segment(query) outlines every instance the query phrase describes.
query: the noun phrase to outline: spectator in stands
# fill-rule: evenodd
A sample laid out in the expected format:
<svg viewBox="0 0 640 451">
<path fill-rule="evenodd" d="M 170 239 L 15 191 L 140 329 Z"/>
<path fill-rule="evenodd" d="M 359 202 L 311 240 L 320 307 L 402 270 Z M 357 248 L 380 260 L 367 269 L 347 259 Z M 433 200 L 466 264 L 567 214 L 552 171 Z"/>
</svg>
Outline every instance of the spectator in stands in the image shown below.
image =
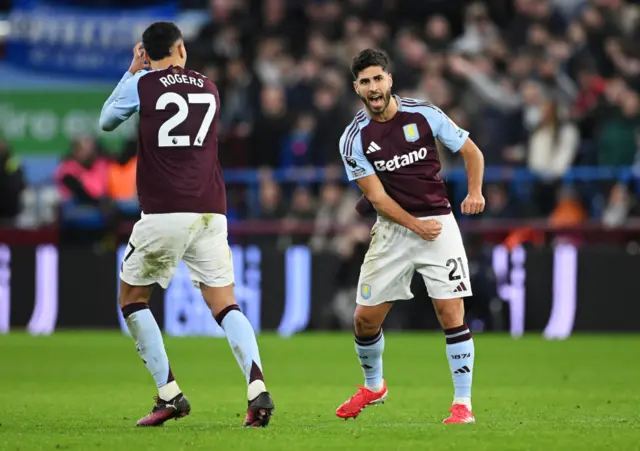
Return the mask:
<svg viewBox="0 0 640 451">
<path fill-rule="evenodd" d="M 558 227 L 570 227 L 578 225 L 587 219 L 587 213 L 580 201 L 577 191 L 572 186 L 564 186 L 559 191 L 557 204 L 550 216 L 549 221 L 551 225 Z"/>
<path fill-rule="evenodd" d="M 356 211 L 355 206 L 359 198 L 358 194 L 355 190 L 341 187 L 335 180 L 330 180 L 321 186 L 319 204 L 315 218 L 315 230 L 310 242 L 311 248 L 315 251 L 321 251 L 326 250 L 337 251 L 341 244 L 340 242 L 345 238 L 346 231 L 336 231 L 335 228 L 344 228 L 352 225 L 360 221 Z"/>
<path fill-rule="evenodd" d="M 283 249 L 291 245 L 300 245 L 305 244 L 309 241 L 310 231 L 310 227 L 317 211 L 315 200 L 308 186 L 300 185 L 295 188 L 291 198 L 290 209 L 283 221 L 283 232 L 278 241 L 278 246 Z"/>
<path fill-rule="evenodd" d="M 276 85 L 271 85 L 262 89 L 260 96 L 260 112 L 254 124 L 250 152 L 250 160 L 251 166 L 256 167 L 266 166 L 273 168 L 278 166 L 280 162 L 279 157 L 290 127 L 290 117 L 287 108 L 284 89 Z"/>
<path fill-rule="evenodd" d="M 636 217 L 640 216 L 640 205 L 637 198 L 633 195 L 624 183 L 616 183 L 610 191 L 606 207 L 602 216 L 602 221 L 605 226 L 610 228 L 622 226 L 629 217 Z"/>
<path fill-rule="evenodd" d="M 340 153 L 336 151 L 336 146 L 346 126 L 350 123 L 353 118 L 346 112 L 344 107 L 340 102 L 341 98 L 340 91 L 327 84 L 318 87 L 314 94 L 314 112 L 317 118 L 316 126 L 309 145 L 311 155 L 316 165 L 325 165 L 335 163 L 341 163 Z"/>
<path fill-rule="evenodd" d="M 120 219 L 137 220 L 140 215 L 140 210 L 137 195 L 136 177 L 137 159 L 137 144 L 135 140 L 129 140 L 120 154 L 109 163 L 108 172 L 108 197 L 115 202 L 120 213 Z"/>
<path fill-rule="evenodd" d="M 73 141 L 70 155 L 59 164 L 56 176 L 62 200 L 72 200 L 78 203 L 97 206 L 104 200 L 108 198 L 108 170 L 109 166 L 107 160 L 99 155 L 95 141 L 91 138 L 85 137 Z"/>
<path fill-rule="evenodd" d="M 314 162 L 310 150 L 310 145 L 316 124 L 315 117 L 309 113 L 304 112 L 297 115 L 292 129 L 287 138 L 285 139 L 281 155 L 280 166 L 284 168 L 293 167 L 313 166 Z"/>
<path fill-rule="evenodd" d="M 259 187 L 259 206 L 256 219 L 267 220 L 279 220 L 285 217 L 287 211 L 282 198 L 282 193 L 279 185 L 274 182 L 271 178 L 266 177 L 261 180 Z"/>
<path fill-rule="evenodd" d="M 13 155 L 7 143 L 0 139 L 0 223 L 12 222 L 20 212 L 21 208 L 21 195 L 26 186 L 23 171 L 19 160 Z"/>
<path fill-rule="evenodd" d="M 629 166 L 633 164 L 640 147 L 640 99 L 637 93 L 627 89 L 620 97 L 618 106 L 611 115 L 603 120 L 597 141 L 598 163 L 603 166 Z"/>
<path fill-rule="evenodd" d="M 556 100 L 548 100 L 543 103 L 541 123 L 529 138 L 528 155 L 528 167 L 532 172 L 540 177 L 541 181 L 537 188 L 537 203 L 543 216 L 547 216 L 553 208 L 555 201 L 555 192 L 557 188 L 559 179 L 569 170 L 576 156 L 579 144 L 579 132 L 576 126 L 569 121 L 563 120 Z"/>
<path fill-rule="evenodd" d="M 485 192 L 487 208 L 483 214 L 481 219 L 510 219 L 521 218 L 523 213 L 523 208 L 518 203 L 513 201 L 508 192 L 506 186 L 500 183 L 488 183 L 485 187 Z"/>
<path fill-rule="evenodd" d="M 479 2 L 469 5 L 465 14 L 465 19 L 464 34 L 454 42 L 453 47 L 456 51 L 468 54 L 478 54 L 486 50 L 492 41 L 496 39 L 499 33 L 498 29 L 491 20 L 485 5 Z"/>
<path fill-rule="evenodd" d="M 121 154 L 115 159 L 109 163 L 108 172 L 108 196 L 115 201 L 130 201 L 135 200 L 137 195 L 136 182 L 137 150 L 137 145 L 136 141 L 128 141 Z"/>
<path fill-rule="evenodd" d="M 449 48 L 451 40 L 451 33 L 449 21 L 443 15 L 437 14 L 429 17 L 427 20 L 424 27 L 424 39 L 430 51 L 438 53 L 440 52 L 444 52 Z"/>
<path fill-rule="evenodd" d="M 78 138 L 73 142 L 69 156 L 62 161 L 58 167 L 55 176 L 63 203 L 61 209 L 62 241 L 101 243 L 107 249 L 113 249 L 116 244 L 117 228 L 123 213 L 109 197 L 109 161 L 100 155 L 95 141 L 88 137 Z M 76 233 L 79 228 L 84 233 Z"/>
<path fill-rule="evenodd" d="M 597 119 L 596 110 L 601 101 L 606 88 L 606 83 L 604 78 L 599 75 L 594 65 L 590 63 L 585 63 L 584 67 L 578 71 L 579 93 L 574 104 L 572 113 L 573 119 L 577 121 L 582 139 L 592 139 L 597 125 Z"/>
<path fill-rule="evenodd" d="M 260 89 L 254 75 L 248 69 L 245 62 L 239 58 L 228 62 L 226 73 L 226 82 L 220 96 L 223 98 L 224 106 L 220 111 L 220 118 L 221 132 L 238 134 L 241 138 L 246 138 L 256 115 L 256 101 Z"/>
</svg>

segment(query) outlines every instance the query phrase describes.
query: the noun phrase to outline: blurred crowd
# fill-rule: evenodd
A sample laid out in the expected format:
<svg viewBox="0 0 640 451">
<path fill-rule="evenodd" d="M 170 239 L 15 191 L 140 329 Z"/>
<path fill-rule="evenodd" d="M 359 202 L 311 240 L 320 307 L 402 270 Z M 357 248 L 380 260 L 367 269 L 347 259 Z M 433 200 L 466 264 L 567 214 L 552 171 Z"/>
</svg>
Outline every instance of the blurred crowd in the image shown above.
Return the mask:
<svg viewBox="0 0 640 451">
<path fill-rule="evenodd" d="M 622 0 L 491 0 L 484 2 L 423 2 L 392 0 L 304 1 L 265 0 L 260 2 L 215 0 L 211 2 L 212 20 L 189 45 L 191 64 L 219 84 L 222 104 L 221 129 L 225 167 L 269 167 L 341 166 L 336 142 L 361 105 L 353 90 L 349 64 L 352 56 L 365 47 L 383 48 L 392 56 L 395 93 L 430 101 L 441 107 L 460 126 L 467 129 L 483 151 L 488 165 L 527 167 L 543 180 L 529 189 L 535 201 L 523 205 L 508 184 L 487 186 L 489 210 L 485 217 L 549 217 L 558 224 L 604 215 L 608 201 L 615 204 L 621 191 L 629 204 L 636 198 L 636 185 L 607 183 L 596 186 L 566 186 L 559 182 L 567 171 L 576 165 L 626 167 L 634 165 L 640 141 L 640 4 Z M 445 150 L 441 154 L 446 167 L 462 163 Z"/>
<path fill-rule="evenodd" d="M 188 43 L 189 65 L 218 83 L 221 98 L 220 145 L 223 168 L 260 168 L 258 188 L 229 184 L 230 219 L 280 219 L 290 226 L 305 220 L 316 220 L 320 232 L 311 240 L 321 247 L 330 224 L 350 224 L 358 221 L 352 206 L 359 194 L 344 183 L 344 173 L 337 146 L 341 134 L 361 105 L 353 89 L 349 66 L 352 56 L 365 47 L 383 48 L 391 55 L 395 93 L 434 102 L 471 135 L 484 153 L 487 165 L 527 168 L 539 177 L 535 184 L 514 181 L 486 184 L 487 211 L 482 218 L 547 218 L 555 224 L 575 224 L 595 217 L 614 227 L 638 212 L 636 179 L 566 184 L 562 177 L 575 166 L 633 167 L 640 145 L 640 6 L 636 0 L 488 0 L 483 2 L 391 0 L 209 0 L 211 18 Z M 77 140 L 55 176 L 60 198 L 95 207 L 113 219 L 122 217 L 121 203 L 134 198 L 135 143 L 129 143 L 121 156 L 105 159 L 91 137 Z M 271 175 L 274 169 L 288 168 L 303 173 L 313 166 L 327 169 L 324 183 L 277 183 Z M 445 170 L 459 166 L 463 162 L 445 149 L 440 149 Z M 10 189 L 20 192 L 18 181 Z M 7 170 L 19 171 L 10 164 Z"/>
</svg>

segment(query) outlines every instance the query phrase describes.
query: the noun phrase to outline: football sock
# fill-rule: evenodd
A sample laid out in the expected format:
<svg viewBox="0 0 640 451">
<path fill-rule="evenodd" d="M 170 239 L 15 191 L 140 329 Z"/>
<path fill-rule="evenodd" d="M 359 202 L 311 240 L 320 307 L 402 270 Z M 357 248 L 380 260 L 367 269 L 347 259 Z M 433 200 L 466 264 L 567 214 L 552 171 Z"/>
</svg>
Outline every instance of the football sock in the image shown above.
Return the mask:
<svg viewBox="0 0 640 451">
<path fill-rule="evenodd" d="M 373 336 L 366 337 L 355 335 L 355 346 L 365 378 L 365 386 L 372 391 L 376 392 L 381 390 L 383 386 L 383 364 L 382 357 L 385 342 L 382 328 Z"/>
<path fill-rule="evenodd" d="M 472 378 L 475 353 L 472 335 L 466 324 L 460 326 L 444 330 L 446 341 L 446 348 L 447 356 L 452 374 L 454 389 L 454 399 L 453 404 L 464 404 L 471 410 L 471 396 Z"/>
<path fill-rule="evenodd" d="M 249 401 L 253 400 L 261 393 L 267 391 L 265 387 L 259 350 L 254 331 L 251 325 L 238 306 L 234 304 L 227 307 L 220 312 L 215 318 L 218 323 L 224 330 L 233 353 L 238 363 L 246 378 L 248 386 L 248 392 L 247 394 Z"/>
<path fill-rule="evenodd" d="M 156 382 L 159 397 L 165 401 L 169 401 L 181 393 L 172 373 L 164 345 L 161 332 L 147 303 L 133 303 L 122 308 L 122 312 L 129 330 L 135 342 L 138 353 Z"/>
</svg>

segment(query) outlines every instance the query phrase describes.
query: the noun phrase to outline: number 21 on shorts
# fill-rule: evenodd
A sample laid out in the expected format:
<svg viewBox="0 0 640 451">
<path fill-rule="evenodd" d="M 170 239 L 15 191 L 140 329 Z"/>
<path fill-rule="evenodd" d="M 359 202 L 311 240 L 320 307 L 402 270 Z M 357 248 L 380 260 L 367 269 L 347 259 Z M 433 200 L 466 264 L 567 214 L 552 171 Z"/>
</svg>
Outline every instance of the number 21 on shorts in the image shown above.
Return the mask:
<svg viewBox="0 0 640 451">
<path fill-rule="evenodd" d="M 467 278 L 467 274 L 466 272 L 464 263 L 461 257 L 456 258 L 458 259 L 451 258 L 446 261 L 446 266 L 451 269 L 449 273 L 449 280 L 452 281 L 460 280 L 462 278 Z M 458 273 L 460 269 L 462 276 Z"/>
</svg>

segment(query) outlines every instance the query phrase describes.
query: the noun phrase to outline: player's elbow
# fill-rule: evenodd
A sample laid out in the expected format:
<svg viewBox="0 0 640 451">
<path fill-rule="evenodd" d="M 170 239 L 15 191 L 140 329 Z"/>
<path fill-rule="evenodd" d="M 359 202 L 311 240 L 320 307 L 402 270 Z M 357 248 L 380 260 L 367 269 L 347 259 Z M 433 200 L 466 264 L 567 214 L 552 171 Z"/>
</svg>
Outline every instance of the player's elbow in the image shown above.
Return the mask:
<svg viewBox="0 0 640 451">
<path fill-rule="evenodd" d="M 382 203 L 387 195 L 385 191 L 383 190 L 374 190 L 376 191 L 372 191 L 365 194 L 366 197 L 373 206 L 377 209 L 376 207 Z"/>
<path fill-rule="evenodd" d="M 103 116 L 101 116 L 99 120 L 99 125 L 101 130 L 106 131 L 112 131 L 116 128 L 114 123 L 107 118 Z"/>
</svg>

